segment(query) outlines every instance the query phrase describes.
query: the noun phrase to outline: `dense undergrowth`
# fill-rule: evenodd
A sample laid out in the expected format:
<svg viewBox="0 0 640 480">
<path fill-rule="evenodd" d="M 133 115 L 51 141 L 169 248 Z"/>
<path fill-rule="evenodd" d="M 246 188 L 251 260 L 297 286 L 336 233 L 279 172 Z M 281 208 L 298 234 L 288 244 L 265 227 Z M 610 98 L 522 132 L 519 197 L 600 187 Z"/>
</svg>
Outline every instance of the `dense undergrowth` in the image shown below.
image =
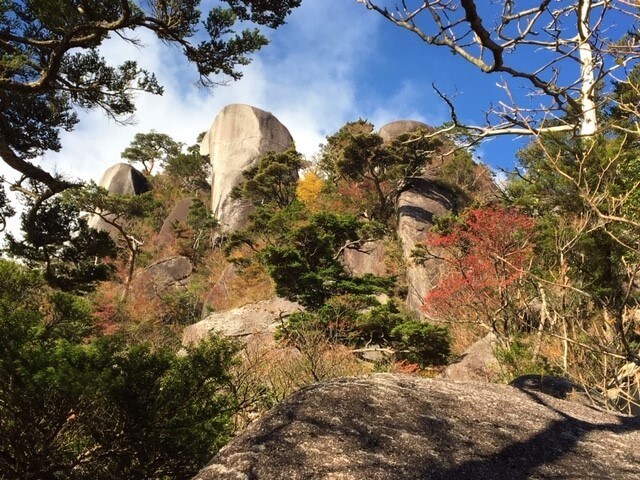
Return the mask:
<svg viewBox="0 0 640 480">
<path fill-rule="evenodd" d="M 425 136 L 418 131 L 385 144 L 366 121 L 356 121 L 329 137 L 316 162 L 307 162 L 293 149 L 263 157 L 232 195 L 254 206 L 247 228 L 224 235 L 208 210 L 208 163 L 195 146 L 186 150 L 166 136 L 136 136 L 136 142 L 167 142 L 159 172 L 146 169 L 152 192 L 139 197 L 110 196 L 95 186 L 51 198 L 38 207 L 36 217 L 24 214 L 22 239 L 9 237 L 6 247 L 23 264 L 1 261 L 0 436 L 9 440 L 1 453 L 15 459 L 4 477 L 17 478 L 28 470 L 43 478 L 189 478 L 239 428 L 302 386 L 332 377 L 386 371 L 433 375 L 474 341 L 492 331 L 500 340 L 497 354 L 505 381 L 526 373 L 565 375 L 597 392 L 608 406 L 628 409 L 638 382 L 619 373 L 633 363 L 639 340 L 636 309 L 636 257 L 624 246 L 632 231 L 601 229 L 570 182 L 544 162 L 545 149 L 564 148 L 571 138 L 544 137 L 521 152 L 523 170 L 498 190 L 485 166 L 478 165 L 453 137 Z M 404 302 L 408 289 L 398 233 L 397 200 L 415 175 L 427 176 L 447 192 L 455 209 L 437 220 L 412 255 L 416 265 L 436 259 L 439 266 L 421 312 L 410 311 Z M 298 302 L 305 310 L 282 320 L 273 343 L 254 340 L 243 346 L 217 336 L 179 353 L 182 328 L 199 320 L 204 312 L 223 311 L 276 296 Z M 155 261 L 175 255 L 188 256 L 194 268 L 188 287 L 149 294 L 148 287 L 135 283 L 135 274 Z M 344 264 L 345 250 L 365 251 L 373 242 L 385 249 L 385 276 L 353 275 Z M 111 236 L 88 229 L 79 211 L 117 211 Z M 192 198 L 188 217 L 174 225 L 171 239 L 159 238 L 161 224 L 178 200 Z M 608 179 L 611 191 L 624 188 L 616 177 Z M 599 148 L 605 152 L 616 139 L 603 139 Z M 224 283 L 224 292 L 210 297 L 212 287 Z M 633 168 L 621 159 L 617 168 Z M 588 161 L 598 162 L 598 149 Z"/>
</svg>

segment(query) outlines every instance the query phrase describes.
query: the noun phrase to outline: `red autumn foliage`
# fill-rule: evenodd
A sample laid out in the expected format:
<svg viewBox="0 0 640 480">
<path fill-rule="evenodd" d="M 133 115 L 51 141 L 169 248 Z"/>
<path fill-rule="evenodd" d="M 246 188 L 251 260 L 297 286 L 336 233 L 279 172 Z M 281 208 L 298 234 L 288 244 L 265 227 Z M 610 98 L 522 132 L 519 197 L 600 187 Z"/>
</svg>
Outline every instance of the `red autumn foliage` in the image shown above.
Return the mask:
<svg viewBox="0 0 640 480">
<path fill-rule="evenodd" d="M 493 325 L 517 295 L 515 283 L 522 279 L 532 258 L 534 245 L 530 240 L 535 224 L 533 219 L 517 211 L 499 207 L 472 209 L 465 214 L 463 223 L 456 224 L 448 234 L 428 233 L 426 240 L 426 246 L 431 255 L 445 261 L 445 272 L 440 281 L 425 297 L 424 302 L 427 313 L 434 316 L 478 321 L 486 325 Z"/>
</svg>

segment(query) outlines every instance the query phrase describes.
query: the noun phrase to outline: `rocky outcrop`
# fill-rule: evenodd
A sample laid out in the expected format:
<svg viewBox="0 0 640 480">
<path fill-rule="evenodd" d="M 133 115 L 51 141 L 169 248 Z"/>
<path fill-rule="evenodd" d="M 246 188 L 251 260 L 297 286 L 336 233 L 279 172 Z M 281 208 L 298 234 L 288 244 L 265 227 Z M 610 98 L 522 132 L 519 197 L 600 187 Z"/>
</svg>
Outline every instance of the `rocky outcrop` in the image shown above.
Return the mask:
<svg viewBox="0 0 640 480">
<path fill-rule="evenodd" d="M 176 225 L 185 225 L 191 207 L 194 199 L 188 198 L 179 201 L 168 215 L 163 223 L 158 235 L 158 243 L 162 245 L 172 244 L 176 238 L 175 229 Z"/>
<path fill-rule="evenodd" d="M 437 272 L 440 262 L 434 259 L 428 260 L 424 266 L 416 265 L 412 259 L 412 253 L 417 244 L 424 242 L 426 232 L 432 227 L 435 217 L 445 214 L 454 207 L 451 192 L 425 176 L 407 179 L 408 187 L 400 194 L 397 204 L 398 226 L 398 235 L 402 248 L 403 257 L 406 267 L 406 279 L 408 290 L 406 302 L 408 307 L 416 313 L 422 314 L 423 298 L 432 286 L 437 278 Z M 380 128 L 379 134 L 387 144 L 400 135 L 420 130 L 433 131 L 432 127 L 424 123 L 411 120 L 399 120 L 387 124 Z"/>
<path fill-rule="evenodd" d="M 220 222 L 223 231 L 235 231 L 245 226 L 250 209 L 247 203 L 230 198 L 231 190 L 243 180 L 242 172 L 254 165 L 259 158 L 269 151 L 281 152 L 293 145 L 293 140 L 287 128 L 272 114 L 248 105 L 232 104 L 223 108 L 216 118 L 201 144 L 201 154 L 210 156 L 212 168 L 212 212 Z"/>
<path fill-rule="evenodd" d="M 464 353 L 457 358 L 442 372 L 441 376 L 450 380 L 459 381 L 473 381 L 496 382 L 500 380 L 500 367 L 494 353 L 497 341 L 495 335 L 490 333 L 470 346 Z"/>
<path fill-rule="evenodd" d="M 234 264 L 228 264 L 223 270 L 215 283 L 208 292 L 204 300 L 201 318 L 206 318 L 211 312 L 228 309 L 227 305 L 231 303 L 235 292 L 233 287 L 239 279 L 239 267 Z"/>
<path fill-rule="evenodd" d="M 371 241 L 363 244 L 361 248 L 357 249 L 345 249 L 343 257 L 343 261 L 346 268 L 349 273 L 354 276 L 359 276 L 369 274 L 380 276 L 384 276 L 388 275 L 388 270 L 386 264 L 386 251 L 383 241 Z"/>
<path fill-rule="evenodd" d="M 406 280 L 408 287 L 406 305 L 416 313 L 422 313 L 423 301 L 426 294 L 436 283 L 441 262 L 436 259 L 427 259 L 424 265 L 417 265 L 412 258 L 412 253 L 418 244 L 424 243 L 426 234 L 433 225 L 435 217 L 448 213 L 454 206 L 451 193 L 436 182 L 426 178 L 412 178 L 408 180 L 409 188 L 400 194 L 397 206 L 398 224 L 398 235 L 401 245 L 406 268 Z"/>
<path fill-rule="evenodd" d="M 99 181 L 98 185 L 115 194 L 126 195 L 139 195 L 150 190 L 151 188 L 149 183 L 142 173 L 130 165 L 125 163 L 117 163 L 106 170 Z"/>
<path fill-rule="evenodd" d="M 98 183 L 100 187 L 104 188 L 111 193 L 121 195 L 139 195 L 150 190 L 151 187 L 145 176 L 139 171 L 128 164 L 124 163 L 117 163 L 106 170 Z M 89 226 L 97 230 L 104 230 L 110 233 L 116 233 L 115 229 L 96 215 L 92 215 L 87 222 Z"/>
<path fill-rule="evenodd" d="M 138 295 L 146 295 L 152 297 L 155 295 L 161 295 L 175 289 L 184 288 L 188 286 L 193 269 L 193 266 L 189 258 L 182 256 L 176 256 L 161 260 L 149 266 L 135 275 L 132 284 L 132 290 Z"/>
<path fill-rule="evenodd" d="M 211 331 L 215 331 L 227 337 L 239 338 L 259 335 L 271 338 L 281 320 L 295 312 L 303 310 L 299 304 L 280 298 L 275 298 L 231 310 L 213 313 L 203 320 L 184 329 L 182 342 L 185 346 L 196 343 L 208 336 Z"/>
<path fill-rule="evenodd" d="M 389 142 L 391 141 L 400 135 L 415 132 L 419 130 L 423 130 L 431 133 L 434 129 L 430 126 L 422 122 L 411 120 L 398 120 L 389 123 L 380 128 L 378 133 L 382 138 L 384 142 Z"/>
<path fill-rule="evenodd" d="M 469 382 L 463 383 L 388 374 L 362 378 L 342 379 L 314 385 L 298 392 L 232 440 L 193 480 L 235 480 L 240 478 L 305 480 L 336 479 L 419 480 L 423 479 L 490 480 L 560 479 L 575 478 L 632 480 L 637 478 L 640 461 L 640 419 L 605 413 L 538 393 L 521 391 L 509 386 Z"/>
</svg>

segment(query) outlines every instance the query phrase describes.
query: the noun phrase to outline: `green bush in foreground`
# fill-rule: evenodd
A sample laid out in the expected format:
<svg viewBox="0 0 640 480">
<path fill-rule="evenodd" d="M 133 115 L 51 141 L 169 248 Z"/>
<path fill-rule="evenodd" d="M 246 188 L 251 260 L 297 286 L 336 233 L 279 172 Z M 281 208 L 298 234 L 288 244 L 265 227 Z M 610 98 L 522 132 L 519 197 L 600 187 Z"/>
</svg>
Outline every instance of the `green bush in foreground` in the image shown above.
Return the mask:
<svg viewBox="0 0 640 480">
<path fill-rule="evenodd" d="M 83 299 L 65 293 L 44 291 L 41 278 L 13 263 L 0 260 L 0 439 L 0 468 L 2 479 L 190 479 L 227 440 L 232 430 L 231 417 L 235 410 L 235 402 L 227 387 L 228 373 L 236 352 L 236 347 L 219 338 L 213 338 L 190 350 L 187 356 L 178 356 L 169 349 L 153 347 L 145 343 L 132 343 L 123 335 L 101 335 L 93 328 L 91 308 Z"/>
</svg>

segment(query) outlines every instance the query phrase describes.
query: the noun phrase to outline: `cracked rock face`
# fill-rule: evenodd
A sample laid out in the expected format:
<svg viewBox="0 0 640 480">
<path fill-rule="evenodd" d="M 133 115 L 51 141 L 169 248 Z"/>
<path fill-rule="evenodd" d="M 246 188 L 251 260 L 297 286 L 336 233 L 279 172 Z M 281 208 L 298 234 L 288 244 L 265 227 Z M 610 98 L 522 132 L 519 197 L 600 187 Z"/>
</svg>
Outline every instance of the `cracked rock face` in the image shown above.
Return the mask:
<svg viewBox="0 0 640 480">
<path fill-rule="evenodd" d="M 189 284 L 191 275 L 193 270 L 193 266 L 189 258 L 182 256 L 175 256 L 158 261 L 141 271 L 135 274 L 132 285 L 132 290 L 142 292 L 151 297 L 155 294 L 163 294 L 176 289 L 186 288 Z"/>
<path fill-rule="evenodd" d="M 398 225 L 397 230 L 402 249 L 403 256 L 406 266 L 406 278 L 408 289 L 406 303 L 409 308 L 417 314 L 422 315 L 423 299 L 425 295 L 436 283 L 441 262 L 435 259 L 428 259 L 424 266 L 416 265 L 412 259 L 412 252 L 417 245 L 424 242 L 427 231 L 433 226 L 435 217 L 443 215 L 452 210 L 453 204 L 451 194 L 423 173 L 423 175 L 407 179 L 407 187 L 399 196 L 397 204 Z M 432 133 L 433 128 L 422 122 L 411 120 L 399 120 L 387 124 L 380 128 L 379 134 L 387 144 L 402 134 L 412 133 L 421 130 Z"/>
<path fill-rule="evenodd" d="M 190 209 L 193 204 L 193 199 L 188 198 L 178 201 L 163 223 L 158 235 L 158 243 L 164 245 L 173 243 L 176 240 L 175 225 L 184 226 L 190 211 Z"/>
<path fill-rule="evenodd" d="M 400 194 L 397 207 L 398 221 L 397 231 L 406 265 L 406 278 L 408 286 L 407 306 L 416 313 L 421 314 L 425 295 L 437 282 L 442 261 L 434 258 L 427 259 L 424 265 L 416 265 L 412 258 L 412 253 L 418 244 L 424 243 L 427 233 L 434 223 L 436 217 L 444 215 L 453 209 L 453 204 L 450 193 L 430 179 L 417 177 L 409 179 L 409 188 Z"/>
<path fill-rule="evenodd" d="M 212 168 L 212 212 L 220 222 L 223 231 L 233 231 L 243 228 L 246 224 L 248 215 L 251 210 L 250 206 L 240 201 L 230 198 L 231 190 L 243 180 L 242 172 L 251 167 L 267 152 L 281 152 L 287 150 L 294 142 L 288 130 L 273 114 L 248 105 L 232 104 L 223 108 L 216 118 L 201 144 L 201 154 L 210 156 Z"/>
<path fill-rule="evenodd" d="M 640 462 L 640 419 L 601 412 L 535 392 L 523 392 L 510 386 L 467 382 L 462 383 L 397 375 L 381 374 L 368 377 L 337 380 L 311 386 L 296 393 L 234 439 L 193 480 L 267 479 L 375 479 L 379 480 L 432 479 L 504 480 L 590 478 L 637 479 Z"/>
</svg>

